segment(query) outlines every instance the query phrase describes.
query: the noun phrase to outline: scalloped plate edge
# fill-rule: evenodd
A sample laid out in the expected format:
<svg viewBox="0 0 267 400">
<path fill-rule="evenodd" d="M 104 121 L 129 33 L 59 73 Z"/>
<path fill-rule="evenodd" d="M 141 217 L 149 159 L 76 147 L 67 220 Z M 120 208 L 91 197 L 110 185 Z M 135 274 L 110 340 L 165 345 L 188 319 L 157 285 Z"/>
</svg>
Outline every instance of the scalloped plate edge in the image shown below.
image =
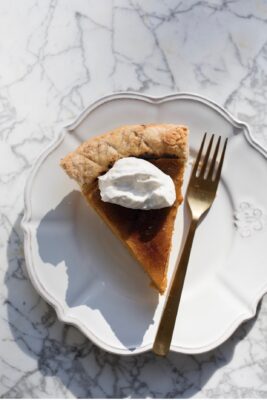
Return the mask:
<svg viewBox="0 0 267 400">
<path fill-rule="evenodd" d="M 185 99 L 194 100 L 207 105 L 217 112 L 225 117 L 233 126 L 241 128 L 248 142 L 267 159 L 267 152 L 260 144 L 257 140 L 252 137 L 249 127 L 247 124 L 233 117 L 228 111 L 211 100 L 194 93 L 175 93 L 162 96 L 153 96 L 141 94 L 133 92 L 117 92 L 119 93 L 108 94 L 91 103 L 71 124 L 68 124 L 49 146 L 42 152 L 35 162 L 31 169 L 25 186 L 24 197 L 24 215 L 21 222 L 21 226 L 24 234 L 24 251 L 28 275 L 34 287 L 41 297 L 55 309 L 58 319 L 63 322 L 74 326 L 84 333 L 92 342 L 108 352 L 120 355 L 134 355 L 146 352 L 152 350 L 152 343 L 148 345 L 139 347 L 133 351 L 125 350 L 108 345 L 100 340 L 81 321 L 67 315 L 62 305 L 53 298 L 35 275 L 31 254 L 32 241 L 31 232 L 29 224 L 31 217 L 31 204 L 30 200 L 33 182 L 39 168 L 50 153 L 54 151 L 61 143 L 67 131 L 71 132 L 74 129 L 81 123 L 84 118 L 95 109 L 105 103 L 115 99 L 135 99 L 152 103 L 157 104 L 179 99 Z M 175 346 L 171 346 L 171 351 L 187 354 L 197 354 L 209 351 L 217 347 L 227 340 L 243 322 L 255 316 L 258 304 L 263 296 L 267 293 L 267 285 L 264 285 L 250 305 L 250 312 L 242 314 L 232 323 L 218 339 L 206 345 L 194 349 L 190 348 Z"/>
</svg>

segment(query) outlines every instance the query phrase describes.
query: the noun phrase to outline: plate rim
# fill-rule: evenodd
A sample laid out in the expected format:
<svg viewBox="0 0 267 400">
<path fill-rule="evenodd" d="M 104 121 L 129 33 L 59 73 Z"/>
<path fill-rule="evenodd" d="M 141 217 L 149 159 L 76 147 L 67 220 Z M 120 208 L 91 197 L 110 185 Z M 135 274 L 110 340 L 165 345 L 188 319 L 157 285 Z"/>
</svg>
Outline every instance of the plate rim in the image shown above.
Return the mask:
<svg viewBox="0 0 267 400">
<path fill-rule="evenodd" d="M 240 128 L 250 145 L 267 159 L 267 151 L 252 135 L 248 124 L 238 119 L 222 106 L 218 105 L 216 102 L 196 93 L 186 92 L 172 93 L 159 96 L 155 96 L 131 91 L 123 91 L 104 95 L 92 102 L 69 124 L 61 128 L 59 133 L 55 138 L 40 154 L 36 159 L 31 168 L 25 185 L 24 194 L 24 214 L 21 222 L 21 226 L 24 236 L 24 250 L 26 269 L 31 282 L 36 290 L 42 298 L 54 308 L 57 316 L 60 321 L 74 326 L 78 329 L 95 344 L 108 352 L 119 355 L 136 355 L 152 350 L 152 343 L 143 346 L 139 346 L 133 351 L 112 346 L 104 342 L 100 339 L 80 320 L 72 316 L 66 314 L 64 307 L 54 298 L 50 294 L 39 280 L 35 274 L 34 264 L 31 256 L 32 238 L 30 226 L 31 216 L 31 193 L 34 180 L 40 167 L 48 156 L 61 144 L 67 132 L 71 132 L 81 124 L 84 119 L 94 110 L 103 104 L 118 99 L 135 99 L 154 104 L 159 104 L 174 100 L 193 100 L 206 105 L 210 107 L 219 114 L 224 116 L 234 127 Z M 217 340 L 193 350 L 190 348 L 172 345 L 171 351 L 187 354 L 197 354 L 209 351 L 217 347 L 229 338 L 235 331 L 241 323 L 255 316 L 258 303 L 267 291 L 267 284 L 265 284 L 258 293 L 251 303 L 248 311 L 239 315 L 236 319 Z"/>
</svg>

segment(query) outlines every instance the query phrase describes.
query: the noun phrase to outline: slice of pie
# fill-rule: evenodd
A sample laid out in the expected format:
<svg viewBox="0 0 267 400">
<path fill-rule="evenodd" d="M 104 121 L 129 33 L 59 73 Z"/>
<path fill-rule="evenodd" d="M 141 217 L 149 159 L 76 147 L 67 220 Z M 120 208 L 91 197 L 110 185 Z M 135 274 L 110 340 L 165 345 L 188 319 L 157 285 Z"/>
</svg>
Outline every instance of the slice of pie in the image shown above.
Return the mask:
<svg viewBox="0 0 267 400">
<path fill-rule="evenodd" d="M 174 224 L 178 207 L 182 200 L 181 190 L 185 165 L 188 152 L 188 127 L 169 124 L 150 124 L 148 125 L 134 125 L 124 126 L 97 137 L 93 137 L 79 146 L 75 151 L 70 153 L 61 161 L 61 165 L 70 177 L 76 180 L 80 186 L 82 192 L 90 206 L 94 209 L 139 262 L 150 277 L 153 284 L 161 294 L 165 291 L 167 282 L 166 277 L 171 246 Z M 132 209 L 101 201 L 97 178 L 113 166 L 114 162 L 124 157 L 134 157 L 146 159 L 171 177 L 175 183 L 176 193 L 176 200 L 173 206 L 161 209 L 145 210 Z"/>
</svg>

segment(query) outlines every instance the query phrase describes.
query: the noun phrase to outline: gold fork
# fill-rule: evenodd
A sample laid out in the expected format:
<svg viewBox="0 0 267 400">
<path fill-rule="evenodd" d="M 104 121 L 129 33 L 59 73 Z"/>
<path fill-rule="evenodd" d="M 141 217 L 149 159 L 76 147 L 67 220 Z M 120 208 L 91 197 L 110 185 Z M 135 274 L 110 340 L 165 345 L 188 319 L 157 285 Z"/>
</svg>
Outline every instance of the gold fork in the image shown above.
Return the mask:
<svg viewBox="0 0 267 400">
<path fill-rule="evenodd" d="M 166 355 L 169 351 L 183 287 L 185 277 L 194 235 L 200 218 L 208 211 L 214 201 L 221 174 L 227 143 L 227 139 L 225 140 L 223 148 L 217 168 L 216 167 L 216 162 L 220 146 L 221 137 L 218 138 L 217 143 L 212 158 L 210 158 L 214 135 L 212 135 L 202 162 L 202 154 L 207 134 L 205 132 L 191 175 L 187 191 L 186 198 L 190 210 L 191 218 L 189 229 L 180 259 L 173 278 L 155 339 L 153 347 L 153 352 L 162 356 Z"/>
</svg>

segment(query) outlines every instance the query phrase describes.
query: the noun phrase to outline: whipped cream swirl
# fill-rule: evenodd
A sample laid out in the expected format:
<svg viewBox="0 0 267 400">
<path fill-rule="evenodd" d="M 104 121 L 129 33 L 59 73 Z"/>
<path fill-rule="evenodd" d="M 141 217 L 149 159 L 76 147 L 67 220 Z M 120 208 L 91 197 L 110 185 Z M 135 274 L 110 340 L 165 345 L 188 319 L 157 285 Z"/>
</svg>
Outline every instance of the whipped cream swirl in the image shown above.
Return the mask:
<svg viewBox="0 0 267 400">
<path fill-rule="evenodd" d="M 102 201 L 116 204 L 127 208 L 147 210 L 152 209 L 158 209 L 172 206 L 175 202 L 176 196 L 175 186 L 173 181 L 170 176 L 164 173 L 158 168 L 151 163 L 143 159 L 139 159 L 134 157 L 127 157 L 117 160 L 111 169 L 105 174 L 99 177 L 99 187 Z"/>
</svg>

